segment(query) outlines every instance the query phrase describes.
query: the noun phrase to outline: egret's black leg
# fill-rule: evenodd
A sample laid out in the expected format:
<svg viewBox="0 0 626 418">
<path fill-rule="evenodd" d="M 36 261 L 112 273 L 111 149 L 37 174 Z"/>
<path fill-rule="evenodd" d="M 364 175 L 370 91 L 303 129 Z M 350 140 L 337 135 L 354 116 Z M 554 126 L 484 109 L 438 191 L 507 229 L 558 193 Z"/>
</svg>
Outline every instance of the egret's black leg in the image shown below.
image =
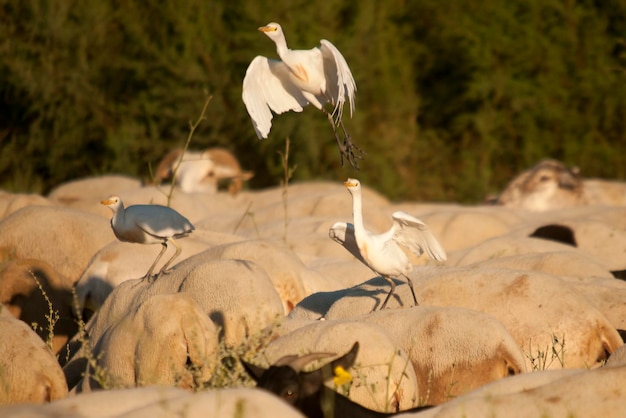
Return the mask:
<svg viewBox="0 0 626 418">
<path fill-rule="evenodd" d="M 415 306 L 419 306 L 419 304 L 418 304 L 414 290 L 413 284 L 411 280 L 408 276 L 403 275 L 406 279 L 411 291 L 414 301 Z"/>
<path fill-rule="evenodd" d="M 380 310 L 384 309 L 389 299 L 394 292 L 396 287 L 395 283 L 392 278 L 390 278 L 386 276 L 382 276 L 384 279 L 388 281 L 391 287 L 391 288 L 385 299 L 379 309 Z"/>
</svg>

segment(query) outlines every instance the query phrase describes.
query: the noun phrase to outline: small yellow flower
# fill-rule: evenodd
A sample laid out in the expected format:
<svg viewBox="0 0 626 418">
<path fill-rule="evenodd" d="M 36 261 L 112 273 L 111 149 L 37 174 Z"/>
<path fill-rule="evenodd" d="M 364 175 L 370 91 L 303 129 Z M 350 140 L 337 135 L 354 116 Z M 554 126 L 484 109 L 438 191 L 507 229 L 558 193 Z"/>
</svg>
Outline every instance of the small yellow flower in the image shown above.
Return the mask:
<svg viewBox="0 0 626 418">
<path fill-rule="evenodd" d="M 352 381 L 353 379 L 352 375 L 342 367 L 338 366 L 334 368 L 334 374 L 335 376 L 333 380 L 336 387 L 339 387 L 343 385 Z"/>
</svg>

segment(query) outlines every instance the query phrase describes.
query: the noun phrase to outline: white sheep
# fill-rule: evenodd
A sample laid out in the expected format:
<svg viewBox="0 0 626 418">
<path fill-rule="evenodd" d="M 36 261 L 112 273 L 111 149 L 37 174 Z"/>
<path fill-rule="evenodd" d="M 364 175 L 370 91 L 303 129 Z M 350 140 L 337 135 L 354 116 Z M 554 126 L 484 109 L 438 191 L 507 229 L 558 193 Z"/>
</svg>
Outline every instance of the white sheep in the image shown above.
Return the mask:
<svg viewBox="0 0 626 418">
<path fill-rule="evenodd" d="M 145 245 L 136 245 L 115 240 L 101 248 L 93 257 L 75 285 L 79 310 L 87 309 L 93 311 L 100 307 L 106 298 L 116 286 L 127 280 L 141 277 L 153 261 L 160 249 L 155 246 Z M 181 261 L 193 255 L 204 251 L 213 246 L 241 240 L 241 238 L 232 235 L 197 229 L 194 234 L 179 243 L 183 251 L 177 261 Z M 163 259 L 155 268 L 160 269 L 164 263 Z"/>
<path fill-rule="evenodd" d="M 447 207 L 437 207 L 435 211 L 420 213 L 420 219 L 427 224 L 451 257 L 453 251 L 470 248 L 488 239 L 506 234 L 515 229 L 529 218 L 529 214 L 522 211 L 499 207 L 481 206 L 472 207 L 453 205 Z M 390 210 L 396 209 L 393 206 Z"/>
<path fill-rule="evenodd" d="M 25 206 L 32 206 L 36 205 L 43 206 L 51 206 L 56 203 L 42 196 L 34 194 L 11 193 L 0 190 L 0 219 L 2 219 Z"/>
<path fill-rule="evenodd" d="M 607 367 L 594 370 L 569 370 L 553 371 L 516 376 L 499 382 L 500 388 L 489 385 L 430 410 L 415 414 L 401 414 L 396 417 L 411 418 L 453 418 L 464 417 L 468 418 L 497 417 L 517 418 L 534 417 L 589 417 L 618 418 L 624 416 L 624 400 L 626 393 L 623 383 L 626 378 L 626 367 Z"/>
<path fill-rule="evenodd" d="M 0 222 L 0 247 L 9 249 L 12 253 L 12 257 L 18 259 L 25 258 L 42 260 L 49 264 L 62 275 L 75 282 L 79 277 L 93 255 L 101 248 L 115 238 L 108 222 L 105 218 L 69 208 L 52 206 L 27 206 L 15 212 Z"/>
<path fill-rule="evenodd" d="M 0 304 L 0 405 L 24 403 L 42 403 L 64 398 L 68 395 L 68 388 L 62 371 L 51 350 L 27 324 L 13 317 L 4 306 Z"/>
<path fill-rule="evenodd" d="M 90 379 L 84 379 L 76 390 L 81 391 L 103 387 L 116 388 L 155 385 L 170 385 L 190 389 L 200 386 L 210 379 L 217 363 L 218 329 L 189 294 L 182 293 L 154 295 L 137 306 L 120 320 L 109 327 L 99 339 L 93 341 L 93 353 L 97 366 L 104 374 L 99 376 L 92 365 L 88 365 Z"/>
<path fill-rule="evenodd" d="M 433 405 L 442 403 L 494 380 L 522 373 L 527 371 L 524 354 L 514 339 L 502 324 L 492 316 L 473 310 L 450 307 L 415 307 L 413 308 L 378 311 L 360 318 L 364 322 L 376 324 L 393 336 L 393 340 L 408 353 L 418 380 L 420 404 Z"/>
<path fill-rule="evenodd" d="M 204 418 L 208 416 L 229 418 L 233 417 L 246 418 L 266 418 L 269 410 L 276 417 L 293 418 L 305 418 L 302 414 L 279 398 L 267 392 L 251 388 L 239 388 L 204 391 L 193 393 L 173 387 L 161 386 L 146 387 L 99 391 L 78 395 L 46 405 L 25 405 L 0 407 L 0 415 L 4 417 L 50 417 L 79 418 L 83 417 L 96 418 L 118 418 L 169 417 Z"/>
<path fill-rule="evenodd" d="M 425 267 L 416 278 L 414 274 L 415 292 L 422 306 L 456 306 L 477 310 L 492 315 L 504 325 L 527 355 L 527 368 L 597 367 L 614 351 L 623 344 L 621 337 L 607 318 L 582 295 L 569 287 L 566 282 L 555 276 L 538 272 L 501 269 Z M 370 312 L 384 292 L 384 280 L 375 279 L 355 288 L 328 294 L 313 295 L 305 298 L 290 316 L 309 317 L 323 316 L 327 319 L 347 318 Z M 397 291 L 398 299 L 390 299 L 389 308 L 395 308 L 411 305 L 411 297 L 408 287 L 401 285 Z M 553 346 L 559 355 L 551 356 Z M 547 354 L 547 358 L 540 359 L 541 353 Z"/>
<path fill-rule="evenodd" d="M 316 369 L 349 351 L 356 340 L 360 345 L 355 364 L 350 370 L 354 380 L 347 394 L 351 400 L 373 410 L 387 412 L 409 409 L 418 405 L 419 400 L 418 383 L 410 360 L 405 351 L 395 343 L 385 329 L 375 324 L 358 321 L 298 321 L 294 327 L 288 320 L 275 331 L 280 337 L 272 341 L 259 356 L 257 363 L 266 360 L 268 365 L 274 364 L 279 359 L 288 355 L 302 355 L 312 353 L 328 353 L 335 354 L 310 365 L 311 369 Z M 333 389 L 332 377 L 329 377 L 329 385 Z"/>
<path fill-rule="evenodd" d="M 221 330 L 220 336 L 225 345 L 229 347 L 237 346 L 283 316 L 283 309 L 281 301 L 269 278 L 261 268 L 252 262 L 241 260 L 224 260 L 204 259 L 201 253 L 187 259 L 176 265 L 166 280 L 158 280 L 153 283 L 148 283 L 139 279 L 125 281 L 116 287 L 87 325 L 86 330 L 94 347 L 109 329 L 128 315 L 137 310 L 139 305 L 156 295 L 183 293 L 193 298 L 200 308 Z M 72 346 L 69 362 L 64 366 L 69 386 L 74 387 L 80 378 L 86 356 L 85 351 L 90 347 L 83 346 L 78 351 Z"/>
<path fill-rule="evenodd" d="M 272 282 L 282 301 L 285 314 L 289 313 L 297 303 L 307 296 L 302 279 L 310 273 L 296 255 L 278 240 L 256 240 L 252 239 L 216 246 L 201 253 L 204 259 L 223 259 L 246 260 L 253 262 L 264 270 Z"/>
</svg>

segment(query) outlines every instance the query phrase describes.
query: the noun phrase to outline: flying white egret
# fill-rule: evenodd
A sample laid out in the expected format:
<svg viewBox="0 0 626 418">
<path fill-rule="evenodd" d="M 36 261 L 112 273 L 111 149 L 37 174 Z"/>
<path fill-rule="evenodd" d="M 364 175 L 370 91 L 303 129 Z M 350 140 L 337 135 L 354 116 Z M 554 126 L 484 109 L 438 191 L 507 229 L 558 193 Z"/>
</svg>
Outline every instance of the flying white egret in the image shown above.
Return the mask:
<svg viewBox="0 0 626 418">
<path fill-rule="evenodd" d="M 385 233 L 375 234 L 365 229 L 362 212 L 362 203 L 361 186 L 358 180 L 349 178 L 344 184 L 352 195 L 353 201 L 353 224 L 342 222 L 335 223 L 329 230 L 330 237 L 343 246 L 362 262 L 390 283 L 391 288 L 380 309 L 384 309 L 395 288 L 393 277 L 402 276 L 406 279 L 411 290 L 415 305 L 418 305 L 412 282 L 408 275 L 414 268 L 407 255 L 400 246 L 404 246 L 413 253 L 418 256 L 426 252 L 430 258 L 441 261 L 447 258 L 445 251 L 431 232 L 427 225 L 420 220 L 401 211 L 397 211 L 392 214 L 393 226 Z"/>
<path fill-rule="evenodd" d="M 289 111 L 301 112 L 306 105 L 311 104 L 325 113 L 332 127 L 340 151 L 342 167 L 345 157 L 352 166 L 358 169 L 357 159 L 363 158 L 354 152 L 363 152 L 353 143 L 342 122 L 343 106 L 348 99 L 351 117 L 354 110 L 354 99 L 356 84 L 346 61 L 338 49 L 330 42 L 324 39 L 320 41 L 321 46 L 308 50 L 292 50 L 288 48 L 282 28 L 278 23 L 273 22 L 257 29 L 264 33 L 275 43 L 280 61 L 260 56 L 254 57 L 244 76 L 242 97 L 259 139 L 267 138 L 271 128 L 272 112 L 279 114 Z M 337 124 L 341 127 L 343 134 L 343 141 L 338 137 Z M 324 107 L 327 102 L 334 106 L 330 114 Z"/>
<path fill-rule="evenodd" d="M 115 235 L 121 241 L 144 244 L 162 244 L 162 249 L 144 277 L 150 279 L 156 265 L 167 249 L 167 243 L 171 242 L 176 249 L 175 253 L 165 264 L 157 275 L 157 279 L 163 273 L 167 273 L 167 269 L 174 259 L 179 256 L 182 250 L 173 238 L 183 238 L 195 229 L 190 221 L 173 209 L 159 205 L 132 205 L 125 209 L 119 196 L 112 196 L 100 202 L 114 211 L 111 221 L 111 225 Z"/>
</svg>

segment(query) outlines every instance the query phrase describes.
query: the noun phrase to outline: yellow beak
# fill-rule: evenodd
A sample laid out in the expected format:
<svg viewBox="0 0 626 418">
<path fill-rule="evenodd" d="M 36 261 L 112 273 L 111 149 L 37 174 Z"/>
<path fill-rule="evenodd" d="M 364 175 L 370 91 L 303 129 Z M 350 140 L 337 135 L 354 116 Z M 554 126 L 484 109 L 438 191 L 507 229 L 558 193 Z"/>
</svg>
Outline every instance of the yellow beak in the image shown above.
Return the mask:
<svg viewBox="0 0 626 418">
<path fill-rule="evenodd" d="M 355 183 L 353 182 L 349 179 L 348 180 L 344 182 L 344 186 L 346 187 L 350 187 L 355 186 Z"/>
<path fill-rule="evenodd" d="M 263 26 L 258 28 L 258 30 L 262 32 L 270 32 L 278 30 L 275 28 L 277 27 L 269 26 Z"/>
<path fill-rule="evenodd" d="M 106 199 L 99 202 L 103 205 L 109 205 L 113 203 L 110 199 Z"/>
</svg>

